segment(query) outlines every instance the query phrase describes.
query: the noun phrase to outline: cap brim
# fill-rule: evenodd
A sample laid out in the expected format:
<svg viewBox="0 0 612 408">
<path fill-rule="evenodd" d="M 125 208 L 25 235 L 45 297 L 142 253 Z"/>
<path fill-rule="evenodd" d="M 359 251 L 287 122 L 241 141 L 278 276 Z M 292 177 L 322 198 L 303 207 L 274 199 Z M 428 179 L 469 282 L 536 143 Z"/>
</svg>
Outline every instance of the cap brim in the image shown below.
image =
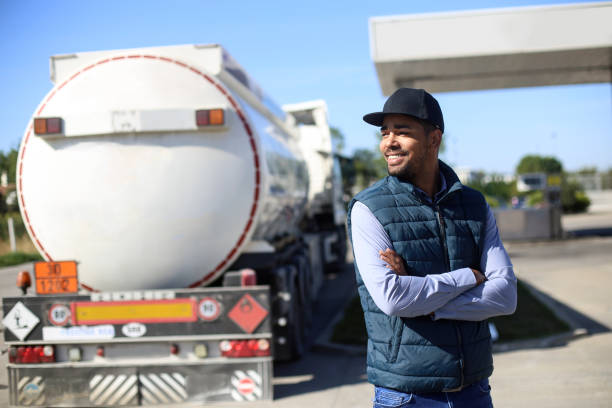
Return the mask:
<svg viewBox="0 0 612 408">
<path fill-rule="evenodd" d="M 372 125 L 380 127 L 383 123 L 384 117 L 387 113 L 379 112 L 373 112 L 375 113 L 370 113 L 363 116 L 363 120 L 367 123 Z"/>
</svg>

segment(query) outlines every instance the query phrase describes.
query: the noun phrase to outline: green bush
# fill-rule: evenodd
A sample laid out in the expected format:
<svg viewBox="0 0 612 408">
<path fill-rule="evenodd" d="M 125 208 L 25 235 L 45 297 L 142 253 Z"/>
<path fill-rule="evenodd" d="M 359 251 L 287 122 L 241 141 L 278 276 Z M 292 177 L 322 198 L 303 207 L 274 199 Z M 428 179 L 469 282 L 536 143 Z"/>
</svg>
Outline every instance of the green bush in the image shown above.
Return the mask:
<svg viewBox="0 0 612 408">
<path fill-rule="evenodd" d="M 500 207 L 500 205 L 499 201 L 496 197 L 488 195 L 489 194 L 483 194 L 485 198 L 485 199 L 491 208 L 496 208 Z"/>
<path fill-rule="evenodd" d="M 534 191 L 529 193 L 527 196 L 526 201 L 528 206 L 530 207 L 534 207 L 539 205 L 543 203 L 544 201 L 544 196 L 543 192 L 538 190 L 539 191 Z"/>
<path fill-rule="evenodd" d="M 43 258 L 38 254 L 32 254 L 20 252 L 12 252 L 4 255 L 0 255 L 0 267 L 3 267 L 17 265 L 28 262 L 43 261 Z"/>
<path fill-rule="evenodd" d="M 576 213 L 585 212 L 590 205 L 590 199 L 587 197 L 579 183 L 575 181 L 565 181 L 561 188 L 561 202 L 563 213 Z"/>
</svg>

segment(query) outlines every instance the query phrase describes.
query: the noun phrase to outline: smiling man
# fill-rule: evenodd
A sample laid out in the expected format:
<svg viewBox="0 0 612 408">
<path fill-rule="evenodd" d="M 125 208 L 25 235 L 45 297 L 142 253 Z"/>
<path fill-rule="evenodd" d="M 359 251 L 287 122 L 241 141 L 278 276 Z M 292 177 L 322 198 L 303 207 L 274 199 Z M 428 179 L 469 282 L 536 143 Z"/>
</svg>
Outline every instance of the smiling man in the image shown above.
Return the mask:
<svg viewBox="0 0 612 408">
<path fill-rule="evenodd" d="M 493 370 L 490 333 L 486 319 L 493 316 L 513 313 L 516 306 L 516 280 L 511 262 L 501 242 L 493 214 L 482 194 L 461 184 L 453 170 L 437 158 L 444 129 L 442 110 L 435 98 L 422 89 L 400 88 L 388 98 L 381 112 L 366 114 L 363 119 L 381 130 L 380 150 L 386 160 L 389 176 L 356 195 L 349 205 L 348 225 L 354 253 L 356 277 L 368 333 L 367 366 L 368 381 L 375 385 L 374 407 L 492 407 L 488 378 Z"/>
</svg>

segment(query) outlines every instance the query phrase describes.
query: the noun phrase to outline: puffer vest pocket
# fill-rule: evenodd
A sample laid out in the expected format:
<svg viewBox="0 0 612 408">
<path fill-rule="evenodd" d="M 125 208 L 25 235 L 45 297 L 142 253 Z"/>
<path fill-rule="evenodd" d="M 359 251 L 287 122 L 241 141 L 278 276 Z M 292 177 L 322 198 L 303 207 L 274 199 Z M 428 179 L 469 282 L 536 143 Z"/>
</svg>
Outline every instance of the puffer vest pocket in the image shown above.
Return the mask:
<svg viewBox="0 0 612 408">
<path fill-rule="evenodd" d="M 388 356 L 388 362 L 392 363 L 396 362 L 399 352 L 403 331 L 404 326 L 403 322 L 401 318 L 397 316 L 392 316 L 392 330 L 393 334 L 391 339 L 390 348 Z"/>
</svg>

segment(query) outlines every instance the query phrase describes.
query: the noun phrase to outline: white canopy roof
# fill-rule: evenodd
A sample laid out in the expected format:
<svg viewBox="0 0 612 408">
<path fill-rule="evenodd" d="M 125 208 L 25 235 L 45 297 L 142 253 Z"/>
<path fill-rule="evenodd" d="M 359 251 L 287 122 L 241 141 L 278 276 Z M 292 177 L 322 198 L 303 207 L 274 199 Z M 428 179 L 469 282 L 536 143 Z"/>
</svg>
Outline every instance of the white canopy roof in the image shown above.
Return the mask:
<svg viewBox="0 0 612 408">
<path fill-rule="evenodd" d="M 566 84 L 610 82 L 612 78 L 612 1 L 604 2 L 482 10 L 476 11 L 376 17 L 370 19 L 370 31 L 371 53 L 384 94 L 388 95 L 401 86 L 424 88 L 431 92 L 438 92 Z"/>
</svg>

